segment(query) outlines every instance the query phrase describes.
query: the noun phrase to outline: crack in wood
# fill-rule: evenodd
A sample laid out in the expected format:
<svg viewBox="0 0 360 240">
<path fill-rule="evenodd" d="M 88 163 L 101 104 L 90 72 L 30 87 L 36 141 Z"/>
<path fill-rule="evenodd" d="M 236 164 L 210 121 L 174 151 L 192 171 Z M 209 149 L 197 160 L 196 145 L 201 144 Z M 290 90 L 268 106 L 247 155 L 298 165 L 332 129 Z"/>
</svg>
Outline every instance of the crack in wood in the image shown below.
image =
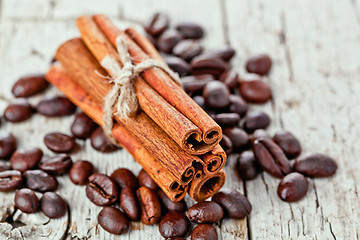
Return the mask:
<svg viewBox="0 0 360 240">
<path fill-rule="evenodd" d="M 280 15 L 281 30 L 279 35 L 281 44 L 284 45 L 286 61 L 288 70 L 289 72 L 289 80 L 290 82 L 294 82 L 294 74 L 292 60 L 289 47 L 287 42 L 286 25 L 286 21 L 285 14 L 283 11 Z"/>
<path fill-rule="evenodd" d="M 220 8 L 221 19 L 223 34 L 224 40 L 226 45 L 230 47 L 231 45 L 229 37 L 229 32 L 228 28 L 227 15 L 226 0 L 219 0 Z"/>
<path fill-rule="evenodd" d="M 328 222 L 329 224 L 330 232 L 333 237 L 334 240 L 336 240 L 336 237 L 333 231 L 332 226 L 330 222 Z"/>
</svg>

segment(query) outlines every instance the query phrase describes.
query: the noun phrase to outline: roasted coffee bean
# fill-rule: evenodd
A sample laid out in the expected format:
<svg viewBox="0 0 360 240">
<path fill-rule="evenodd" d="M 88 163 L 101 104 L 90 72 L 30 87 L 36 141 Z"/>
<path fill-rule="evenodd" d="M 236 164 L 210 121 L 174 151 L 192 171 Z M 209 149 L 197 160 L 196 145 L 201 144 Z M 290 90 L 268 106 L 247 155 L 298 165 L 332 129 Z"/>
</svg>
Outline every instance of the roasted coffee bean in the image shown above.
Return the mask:
<svg viewBox="0 0 360 240">
<path fill-rule="evenodd" d="M 15 194 L 15 198 L 14 203 L 15 201 L 15 206 L 23 212 L 26 213 L 34 213 L 38 211 L 39 209 L 39 200 L 34 191 L 33 191 L 30 189 L 25 188 L 18 190 Z"/>
<path fill-rule="evenodd" d="M 224 215 L 230 218 L 240 219 L 245 217 L 249 215 L 252 211 L 252 207 L 250 203 L 246 197 L 242 194 L 236 190 L 228 189 L 222 189 L 212 197 L 212 201 L 213 201 L 219 204 L 222 208 L 224 212 Z"/>
<path fill-rule="evenodd" d="M 296 159 L 294 167 L 294 171 L 298 172 L 306 176 L 311 177 L 327 177 L 332 175 L 336 173 L 337 167 L 336 161 L 332 158 L 324 154 L 316 153 L 300 157 Z"/>
<path fill-rule="evenodd" d="M 20 122 L 27 120 L 32 116 L 34 112 L 34 108 L 28 103 L 26 99 L 18 99 L 12 103 L 8 105 L 4 111 L 4 117 L 7 121 L 15 123 Z"/>
<path fill-rule="evenodd" d="M 253 150 L 256 158 L 258 162 L 262 169 L 263 169 L 270 174 L 277 178 L 281 178 L 291 172 L 291 167 L 289 162 L 287 158 L 279 146 L 272 141 L 271 139 L 267 138 L 259 138 L 253 141 Z"/>
<path fill-rule="evenodd" d="M 121 208 L 124 212 L 131 220 L 136 221 L 139 219 L 140 213 L 140 208 L 136 195 L 134 191 L 131 187 L 124 187 L 126 188 L 122 188 L 120 195 L 120 206 Z"/>
<path fill-rule="evenodd" d="M 190 65 L 191 67 L 191 71 L 190 69 L 191 74 L 196 75 L 210 74 L 217 78 L 227 69 L 227 63 L 221 59 L 219 58 L 207 58 L 203 56 L 198 56 L 194 58 L 193 58 Z"/>
<path fill-rule="evenodd" d="M 58 132 L 48 133 L 44 138 L 44 142 L 47 147 L 54 152 L 59 153 L 67 153 L 71 151 L 75 146 L 76 143 L 75 142 L 74 138 L 65 134 Z"/>
<path fill-rule="evenodd" d="M 184 38 L 193 39 L 199 39 L 203 37 L 204 33 L 204 31 L 202 27 L 195 23 L 185 22 L 177 25 L 176 28 L 182 35 Z"/>
<path fill-rule="evenodd" d="M 41 170 L 26 170 L 23 175 L 26 181 L 26 186 L 31 189 L 35 191 L 41 192 L 54 191 L 56 190 L 58 186 L 58 182 L 56 178 Z"/>
<path fill-rule="evenodd" d="M 235 54 L 235 50 L 231 48 L 227 47 L 224 47 L 226 48 L 211 50 L 207 51 L 202 54 L 203 55 L 209 58 L 220 58 L 227 62 L 229 62 Z"/>
<path fill-rule="evenodd" d="M 0 172 L 8 170 L 10 170 L 10 164 L 6 161 L 0 160 Z"/>
<path fill-rule="evenodd" d="M 47 88 L 49 84 L 46 80 L 44 75 L 40 74 L 36 75 L 32 75 L 20 78 L 17 82 L 13 85 L 12 90 L 13 95 L 17 98 L 26 98 L 34 95 L 41 92 Z"/>
<path fill-rule="evenodd" d="M 251 133 L 258 129 L 266 129 L 270 124 L 270 118 L 266 113 L 258 111 L 253 111 L 255 112 L 248 113 L 245 119 L 243 126 L 244 130 L 248 132 L 249 133 Z"/>
<path fill-rule="evenodd" d="M 169 68 L 178 73 L 181 77 L 186 75 L 188 74 L 190 70 L 190 66 L 187 62 L 182 59 L 178 57 L 173 56 L 169 56 L 164 58 L 165 63 L 169 66 Z"/>
<path fill-rule="evenodd" d="M 156 183 L 147 172 L 143 169 L 139 172 L 138 177 L 138 181 L 140 186 L 144 186 L 149 188 L 155 191 L 156 191 L 160 188 L 159 187 Z"/>
<path fill-rule="evenodd" d="M 258 138 L 267 138 L 271 139 L 271 136 L 263 129 L 257 129 L 257 131 L 256 129 L 252 135 L 252 141 L 253 141 Z"/>
<path fill-rule="evenodd" d="M 88 161 L 82 160 L 78 160 L 80 161 L 76 161 L 72 166 L 69 172 L 69 176 L 71 181 L 75 184 L 80 185 L 82 185 L 86 183 L 88 179 L 88 177 L 94 173 L 94 168 L 93 164 Z"/>
<path fill-rule="evenodd" d="M 193 99 L 200 107 L 204 109 L 206 108 L 205 100 L 202 96 L 196 95 L 198 96 L 194 96 Z"/>
<path fill-rule="evenodd" d="M 65 97 L 55 96 L 56 97 L 52 97 L 46 98 L 39 102 L 37 106 L 37 112 L 42 115 L 49 117 L 60 117 L 70 115 L 74 113 L 77 107 L 66 98 Z"/>
<path fill-rule="evenodd" d="M 279 145 L 279 146 L 284 152 L 289 159 L 292 159 L 300 155 L 301 151 L 301 147 L 300 143 L 296 137 L 290 132 L 282 130 L 276 133 L 273 138 L 274 142 Z"/>
<path fill-rule="evenodd" d="M 277 193 L 280 198 L 284 201 L 289 202 L 294 202 L 299 200 L 305 196 L 307 192 L 308 188 L 308 180 L 302 174 L 294 172 L 287 175 L 283 178 L 279 184 Z"/>
<path fill-rule="evenodd" d="M 190 224 L 189 220 L 187 218 L 184 213 L 176 211 L 170 211 L 170 212 L 166 214 L 160 222 L 159 225 L 159 229 L 160 233 L 164 238 L 179 237 L 185 236 L 189 230 Z"/>
<path fill-rule="evenodd" d="M 254 74 L 247 74 L 240 79 L 240 84 L 239 91 L 241 96 L 247 101 L 253 103 L 264 103 L 271 99 L 272 95 L 272 92 L 270 86 L 265 82 L 261 76 Z"/>
<path fill-rule="evenodd" d="M 141 222 L 147 225 L 151 225 L 156 223 L 160 221 L 161 215 L 161 205 L 159 200 L 155 192 L 151 189 L 147 187 L 143 186 L 137 190 L 137 195 L 141 208 Z"/>
<path fill-rule="evenodd" d="M 68 171 L 72 164 L 72 160 L 69 155 L 65 154 L 61 154 L 49 157 L 45 157 L 40 161 L 39 166 L 40 169 L 51 174 L 60 175 L 64 174 Z"/>
<path fill-rule="evenodd" d="M 240 152 L 245 149 L 249 147 L 249 143 L 250 143 L 248 135 L 245 131 L 239 128 L 235 127 L 233 128 L 227 128 L 223 129 L 223 134 L 227 136 L 231 141 L 232 143 L 232 147 L 234 152 Z"/>
<path fill-rule="evenodd" d="M 242 152 L 237 162 L 237 163 L 236 167 L 241 178 L 241 179 L 245 180 L 249 180 L 254 179 L 257 175 L 259 171 L 259 167 L 256 160 L 253 152 L 251 151 L 246 151 Z"/>
<path fill-rule="evenodd" d="M 202 93 L 202 91 L 206 84 L 214 80 L 214 77 L 211 75 L 205 74 L 207 75 L 189 76 L 181 78 L 183 86 L 185 92 L 189 94 L 190 96 L 198 93 Z"/>
<path fill-rule="evenodd" d="M 10 160 L 10 164 L 12 169 L 17 170 L 23 172 L 30 169 L 33 169 L 41 159 L 43 155 L 43 153 L 41 149 L 34 147 L 27 147 L 29 148 L 20 149 L 16 151 L 15 151 Z"/>
<path fill-rule="evenodd" d="M 173 29 L 170 29 L 166 31 L 158 38 L 157 42 L 157 46 L 160 51 L 167 53 L 171 53 L 173 48 L 177 43 L 183 39 L 182 35 L 177 31 Z"/>
<path fill-rule="evenodd" d="M 71 126 L 71 132 L 73 135 L 75 137 L 79 139 L 86 139 L 90 137 L 92 135 L 91 134 L 96 127 L 97 125 L 92 119 L 88 117 L 85 113 L 81 112 L 76 115 L 74 120 Z"/>
<path fill-rule="evenodd" d="M 248 105 L 247 104 L 240 96 L 236 95 L 230 95 L 229 98 L 230 103 L 229 107 L 229 111 L 231 112 L 240 114 L 240 116 L 244 116 L 246 113 L 248 109 Z"/>
<path fill-rule="evenodd" d="M 246 64 L 246 70 L 251 73 L 255 73 L 261 75 L 266 75 L 268 74 L 270 70 L 272 65 L 272 61 L 270 57 L 269 56 L 265 54 L 260 54 L 262 55 L 257 55 L 252 57 L 249 59 L 248 60 Z"/>
<path fill-rule="evenodd" d="M 160 190 L 156 192 L 162 204 L 162 208 L 164 211 L 165 212 L 170 211 L 174 211 L 183 212 L 186 210 L 187 206 L 185 201 L 183 200 L 176 202 L 172 201 L 162 190 Z"/>
<path fill-rule="evenodd" d="M 217 122 L 221 127 L 227 127 L 236 126 L 240 121 L 240 115 L 237 113 L 219 113 L 221 114 L 217 114 L 212 117 L 216 123 Z"/>
<path fill-rule="evenodd" d="M 225 84 L 219 81 L 212 81 L 208 83 L 204 86 L 203 92 L 203 96 L 205 100 L 207 106 L 214 108 L 222 108 L 226 107 L 230 104 L 229 97 L 230 93 L 228 88 L 227 88 Z"/>
<path fill-rule="evenodd" d="M 212 201 L 203 201 L 205 202 L 200 202 L 194 205 L 190 208 L 188 209 L 187 214 L 188 217 L 191 222 L 202 223 L 213 223 L 219 221 L 223 216 L 223 211 L 220 205 Z"/>
<path fill-rule="evenodd" d="M 168 16 L 162 13 L 157 13 L 153 15 L 150 20 L 149 23 L 144 26 L 146 32 L 152 36 L 155 37 L 157 37 L 163 33 L 169 26 L 169 20 Z"/>
<path fill-rule="evenodd" d="M 102 128 L 100 127 L 93 131 L 93 132 L 91 135 L 91 146 L 96 150 L 102 152 L 113 152 L 119 149 L 119 148 L 110 141 L 105 134 Z"/>
<path fill-rule="evenodd" d="M 106 175 L 101 173 L 94 173 L 88 178 L 89 182 L 87 186 L 86 187 L 86 194 L 90 201 L 99 206 L 105 206 L 109 205 L 113 203 L 118 199 L 119 193 L 118 188 L 116 182 Z"/>
<path fill-rule="evenodd" d="M 238 85 L 239 81 L 239 77 L 237 72 L 231 69 L 228 69 L 220 75 L 219 80 L 225 84 L 229 89 L 233 89 Z"/>
<path fill-rule="evenodd" d="M 14 136 L 9 132 L 5 130 L 0 130 L 0 159 L 6 159 L 10 158 L 13 153 L 16 149 L 17 145 L 17 142 Z"/>
<path fill-rule="evenodd" d="M 233 150 L 232 140 L 231 142 L 230 138 L 225 135 L 224 136 L 223 134 L 222 139 L 220 142 L 221 147 L 222 147 L 228 157 L 232 152 Z"/>
<path fill-rule="evenodd" d="M 120 235 L 128 232 L 130 228 L 130 224 L 125 215 L 118 209 L 114 207 L 104 207 L 100 212 L 98 216 L 98 222 L 103 229 L 110 233 Z"/>
<path fill-rule="evenodd" d="M 120 188 L 130 187 L 131 188 L 135 191 L 138 187 L 139 186 L 137 178 L 131 171 L 125 168 L 118 168 L 120 169 L 116 169 L 111 175 L 111 178 L 117 183 Z"/>
<path fill-rule="evenodd" d="M 193 230 L 191 234 L 191 240 L 218 240 L 218 236 L 215 228 L 210 224 L 198 224 Z"/>
<path fill-rule="evenodd" d="M 7 170 L 0 172 L 0 192 L 5 192 L 14 190 L 18 188 L 22 183 L 22 179 L 21 172 L 16 170 Z"/>
<path fill-rule="evenodd" d="M 179 42 L 174 46 L 172 53 L 177 56 L 185 60 L 185 61 L 189 61 L 196 56 L 200 54 L 203 50 L 203 49 L 199 42 L 195 40 L 183 40 Z"/>
<path fill-rule="evenodd" d="M 60 218 L 61 217 L 65 215 L 67 211 L 67 203 L 65 202 L 61 196 L 53 192 L 48 192 L 44 193 L 41 199 L 41 211 L 48 217 L 52 219 Z"/>
</svg>

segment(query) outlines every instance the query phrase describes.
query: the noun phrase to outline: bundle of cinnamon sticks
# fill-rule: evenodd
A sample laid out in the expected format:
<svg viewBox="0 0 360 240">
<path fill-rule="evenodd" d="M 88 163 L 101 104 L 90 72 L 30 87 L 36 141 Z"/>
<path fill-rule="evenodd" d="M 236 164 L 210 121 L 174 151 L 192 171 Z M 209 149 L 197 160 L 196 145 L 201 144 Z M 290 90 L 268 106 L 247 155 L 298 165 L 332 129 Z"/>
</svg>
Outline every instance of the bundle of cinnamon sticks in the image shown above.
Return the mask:
<svg viewBox="0 0 360 240">
<path fill-rule="evenodd" d="M 197 105 L 169 75 L 159 68 L 154 67 L 145 70 L 137 77 L 133 81 L 140 109 L 135 116 L 124 119 L 115 114 L 112 135 L 134 158 L 163 190 L 171 200 L 176 201 L 183 199 L 187 192 L 196 201 L 203 201 L 218 191 L 223 185 L 225 181 L 225 174 L 222 169 L 226 161 L 226 154 L 219 144 L 222 137 L 221 129 L 205 111 Z M 121 37 L 125 42 L 134 66 L 150 58 L 163 61 L 160 55 L 151 43 L 144 37 L 132 28 L 121 31 L 106 17 L 102 15 L 96 15 L 92 17 L 84 16 L 77 18 L 77 26 L 82 37 L 69 40 L 59 47 L 55 57 L 59 62 L 53 64 L 46 76 L 47 80 L 59 89 L 75 104 L 102 127 L 104 111 L 104 98 L 113 87 L 113 83 L 108 79 L 115 78 L 117 73 L 113 69 L 102 66 L 104 58 L 110 59 L 121 68 L 123 64 L 116 49 L 117 38 Z"/>
</svg>

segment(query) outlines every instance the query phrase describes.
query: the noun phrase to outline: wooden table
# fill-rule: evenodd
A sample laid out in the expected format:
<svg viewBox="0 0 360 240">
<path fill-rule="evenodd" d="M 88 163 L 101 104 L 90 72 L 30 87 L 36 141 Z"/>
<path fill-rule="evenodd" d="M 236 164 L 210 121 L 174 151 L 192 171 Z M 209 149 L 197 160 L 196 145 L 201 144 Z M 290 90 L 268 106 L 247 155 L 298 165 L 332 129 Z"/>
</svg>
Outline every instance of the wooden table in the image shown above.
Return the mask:
<svg viewBox="0 0 360 240">
<path fill-rule="evenodd" d="M 244 63 L 249 56 L 263 52 L 271 55 L 274 61 L 273 68 L 269 79 L 274 95 L 274 100 L 264 106 L 252 106 L 252 109 L 263 109 L 273 118 L 269 132 L 273 133 L 280 128 L 290 130 L 301 140 L 304 153 L 321 152 L 331 155 L 337 160 L 339 167 L 335 177 L 311 180 L 308 194 L 303 200 L 291 204 L 280 201 L 276 193 L 278 181 L 264 172 L 253 181 L 241 182 L 234 170 L 236 155 L 232 156 L 226 169 L 227 177 L 226 187 L 236 188 L 245 192 L 254 207 L 249 219 L 243 220 L 224 220 L 216 225 L 220 239 L 360 239 L 360 205 L 358 189 L 360 180 L 360 145 L 358 141 L 360 134 L 360 0 L 303 0 L 299 1 L 263 0 L 181 0 L 110 0 L 106 1 L 86 0 L 0 0 L 0 100 L 1 112 L 12 98 L 11 87 L 18 77 L 30 73 L 46 72 L 57 46 L 68 39 L 79 35 L 74 22 L 75 18 L 81 14 L 104 13 L 116 20 L 120 27 L 137 26 L 157 11 L 168 13 L 171 17 L 172 25 L 185 20 L 197 22 L 205 26 L 207 35 L 203 42 L 207 48 L 217 48 L 228 44 L 238 52 L 232 64 L 240 73 L 244 73 Z M 73 185 L 67 176 L 58 177 L 60 184 L 58 191 L 67 201 L 70 207 L 68 214 L 60 219 L 50 220 L 41 213 L 27 215 L 13 209 L 14 193 L 0 193 L 0 239 L 161 239 L 157 226 L 146 226 L 139 223 L 132 224 L 132 230 L 124 236 L 117 236 L 106 233 L 97 223 L 97 215 L 100 210 L 86 198 L 84 187 Z M 68 133 L 73 117 L 57 119 L 48 119 L 36 114 L 31 120 L 18 124 L 4 123 L 0 128 L 11 130 L 18 139 L 19 147 L 30 146 L 39 146 L 48 154 L 52 154 L 44 145 L 42 140 L 45 133 L 56 130 Z M 88 142 L 79 141 L 80 150 L 73 154 L 73 160 L 84 159 L 92 161 L 99 171 L 110 174 L 117 167 L 126 167 L 137 173 L 141 168 L 125 150 L 112 154 L 101 154 L 93 150 Z M 45 94 L 31 98 L 31 103 L 36 104 L 43 96 L 57 93 L 56 89 L 50 89 Z M 17 223 L 12 225 L 3 221 L 10 215 Z M 193 203 L 187 199 L 188 205 Z"/>
</svg>

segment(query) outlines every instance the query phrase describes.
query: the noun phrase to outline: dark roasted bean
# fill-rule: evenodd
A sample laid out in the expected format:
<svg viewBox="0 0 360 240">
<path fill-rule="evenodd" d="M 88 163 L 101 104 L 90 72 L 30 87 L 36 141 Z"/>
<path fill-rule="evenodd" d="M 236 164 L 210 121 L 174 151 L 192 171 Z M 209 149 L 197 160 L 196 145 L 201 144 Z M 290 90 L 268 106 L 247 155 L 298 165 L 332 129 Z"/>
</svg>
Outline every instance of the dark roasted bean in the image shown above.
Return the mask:
<svg viewBox="0 0 360 240">
<path fill-rule="evenodd" d="M 44 138 L 44 142 L 47 147 L 54 152 L 59 153 L 67 153 L 71 151 L 75 146 L 76 143 L 75 142 L 74 138 L 65 134 L 58 132 L 48 133 Z"/>
<path fill-rule="evenodd" d="M 16 192 L 14 202 L 15 202 L 15 206 L 23 212 L 26 213 L 34 213 L 38 211 L 39 209 L 39 200 L 34 191 L 30 190 L 32 189 L 22 188 L 24 189 L 21 189 Z"/>
<path fill-rule="evenodd" d="M 228 157 L 232 152 L 233 150 L 232 140 L 231 142 L 230 138 L 225 135 L 224 136 L 223 134 L 222 139 L 220 142 L 221 147 L 222 147 Z"/>
<path fill-rule="evenodd" d="M 203 37 L 204 33 L 204 31 L 202 27 L 195 23 L 185 22 L 177 25 L 176 28 L 184 37 L 184 38 L 195 39 L 199 39 Z"/>
<path fill-rule="evenodd" d="M 95 129 L 91 135 L 91 146 L 96 150 L 102 152 L 113 152 L 119 149 L 116 145 L 112 144 L 112 142 L 108 139 L 103 130 L 100 126 L 99 128 Z"/>
<path fill-rule="evenodd" d="M 308 180 L 302 174 L 294 172 L 287 175 L 283 178 L 279 184 L 277 193 L 280 198 L 284 201 L 289 202 L 294 202 L 299 200 L 306 195 L 308 188 Z"/>
<path fill-rule="evenodd" d="M 183 212 L 186 210 L 187 206 L 185 201 L 183 200 L 176 202 L 172 201 L 162 190 L 160 190 L 156 192 L 162 204 L 164 212 L 170 211 L 174 211 Z"/>
<path fill-rule="evenodd" d="M 32 116 L 34 112 L 34 108 L 28 103 L 26 99 L 16 99 L 13 103 L 9 104 L 5 110 L 4 111 L 4 117 L 7 121 L 15 123 L 20 122 L 27 120 Z"/>
<path fill-rule="evenodd" d="M 240 114 L 240 116 L 244 116 L 246 113 L 248 109 L 248 105 L 247 104 L 240 96 L 236 95 L 230 95 L 229 98 L 230 103 L 229 107 L 229 111 L 231 112 Z"/>
<path fill-rule="evenodd" d="M 56 96 L 54 97 L 46 98 L 41 101 L 40 102 L 37 106 L 37 112 L 42 115 L 49 117 L 60 117 L 70 115 L 74 113 L 77 107 L 66 98 L 64 97 Z"/>
<path fill-rule="evenodd" d="M 177 237 L 181 237 L 186 235 L 189 229 L 190 225 L 190 223 L 184 213 L 175 211 L 170 211 L 170 212 L 166 214 L 160 222 L 159 225 L 159 229 L 160 233 L 164 238 Z"/>
<path fill-rule="evenodd" d="M 230 218 L 240 219 L 245 217 L 249 215 L 252 211 L 252 207 L 250 203 L 246 197 L 242 194 L 236 190 L 228 189 L 222 189 L 221 191 L 217 193 L 212 197 L 212 201 L 213 201 L 219 204 L 222 208 L 224 212 L 224 215 Z"/>
<path fill-rule="evenodd" d="M 171 52 L 173 48 L 177 43 L 183 39 L 182 35 L 177 31 L 173 29 L 169 29 L 162 34 L 157 41 L 157 46 L 160 51 L 167 53 L 171 53 Z"/>
<path fill-rule="evenodd" d="M 251 133 L 258 129 L 266 129 L 270 124 L 270 118 L 266 113 L 258 111 L 253 111 L 255 112 L 248 113 L 245 119 L 243 126 L 244 130 L 248 132 L 249 133 Z"/>
<path fill-rule="evenodd" d="M 195 75 L 199 75 L 208 74 L 215 76 L 217 78 L 225 71 L 227 67 L 227 63 L 221 59 L 219 58 L 207 58 L 203 56 L 198 56 L 194 58 L 193 58 L 190 65 L 191 67 L 191 74 Z"/>
<path fill-rule="evenodd" d="M 111 179 L 111 178 L 104 174 L 100 173 L 94 173 L 88 178 L 89 182 L 87 186 L 86 187 L 86 194 L 90 201 L 99 206 L 105 206 L 109 205 L 113 203 L 118 199 L 119 193 L 118 188 L 114 180 Z"/>
<path fill-rule="evenodd" d="M 240 152 L 245 149 L 249 147 L 249 143 L 250 143 L 248 135 L 245 131 L 239 128 L 235 127 L 233 128 L 227 128 L 223 129 L 223 134 L 227 136 L 231 141 L 232 143 L 232 147 L 234 152 Z"/>
<path fill-rule="evenodd" d="M 198 96 L 194 96 L 193 99 L 200 107 L 204 109 L 206 108 L 205 100 L 202 96 L 196 95 Z"/>
<path fill-rule="evenodd" d="M 46 80 L 44 75 L 40 74 L 36 75 L 32 75 L 20 78 L 17 82 L 13 85 L 12 90 L 13 95 L 17 98 L 26 98 L 41 92 L 47 88 L 49 84 Z"/>
<path fill-rule="evenodd" d="M 155 191 L 156 191 L 160 188 L 159 187 L 156 183 L 147 172 L 143 169 L 139 172 L 138 177 L 138 181 L 140 186 L 144 186 L 149 188 Z"/>
<path fill-rule="evenodd" d="M 56 190 L 58 186 L 58 182 L 56 178 L 41 170 L 26 170 L 23 175 L 26 181 L 26 186 L 31 189 L 35 191 L 41 192 L 54 191 Z"/>
<path fill-rule="evenodd" d="M 257 129 L 257 131 L 256 129 L 252 135 L 252 141 L 253 141 L 258 138 L 267 138 L 271 139 L 271 136 L 263 129 Z"/>
<path fill-rule="evenodd" d="M 43 155 L 43 153 L 41 149 L 34 147 L 30 147 L 28 148 L 20 149 L 16 151 L 15 151 L 10 160 L 10 164 L 12 169 L 21 171 L 22 172 L 27 171 L 25 170 L 33 169 L 41 159 Z"/>
<path fill-rule="evenodd" d="M 230 104 L 229 97 L 230 93 L 228 88 L 227 88 L 225 84 L 219 81 L 212 81 L 208 83 L 204 86 L 203 92 L 203 96 L 205 100 L 207 106 L 214 108 L 222 108 L 226 107 Z"/>
<path fill-rule="evenodd" d="M 191 240 L 218 240 L 218 236 L 215 228 L 210 224 L 198 224 L 193 230 L 191 234 Z"/>
<path fill-rule="evenodd" d="M 236 126 L 240 121 L 240 115 L 237 113 L 221 113 L 213 116 L 214 121 L 215 121 L 222 127 L 229 127 Z"/>
<path fill-rule="evenodd" d="M 190 208 L 188 209 L 187 214 L 188 217 L 191 222 L 202 223 L 213 223 L 219 221 L 223 216 L 223 211 L 220 205 L 212 201 L 203 201 L 205 202 L 200 202 L 194 205 Z"/>
<path fill-rule="evenodd" d="M 44 193 L 41 199 L 41 211 L 48 217 L 52 219 L 60 218 L 61 217 L 65 215 L 67 211 L 67 203 L 65 202 L 61 196 L 53 192 L 48 192 Z"/>
<path fill-rule="evenodd" d="M 21 172 L 16 170 L 7 170 L 0 172 L 0 192 L 5 192 L 14 190 L 18 188 L 22 183 L 22 179 Z"/>
<path fill-rule="evenodd" d="M 101 227 L 108 232 L 118 235 L 123 234 L 128 232 L 130 228 L 130 224 L 125 215 L 118 209 L 114 207 L 104 207 L 100 212 L 98 216 L 98 221 Z"/>
<path fill-rule="evenodd" d="M 74 120 L 71 126 L 71 131 L 74 137 L 78 138 L 79 139 L 86 139 L 90 137 L 92 135 L 91 134 L 96 127 L 97 126 L 95 122 L 84 113 L 82 112 L 76 115 Z"/>
<path fill-rule="evenodd" d="M 277 178 L 281 178 L 291 172 L 291 167 L 289 162 L 287 158 L 279 146 L 272 141 L 271 139 L 267 138 L 259 138 L 253 141 L 253 150 L 256 158 L 260 166 L 267 172 Z"/>
<path fill-rule="evenodd" d="M 222 49 L 218 49 L 207 51 L 201 55 L 203 55 L 212 58 L 220 58 L 227 62 L 229 62 L 235 54 L 235 50 L 231 48 L 226 47 Z"/>
<path fill-rule="evenodd" d="M 251 151 L 246 151 L 242 152 L 237 162 L 237 163 L 236 167 L 241 178 L 241 179 L 245 180 L 249 180 L 254 179 L 257 175 L 259 171 L 259 167 L 256 160 L 253 152 Z"/>
<path fill-rule="evenodd" d="M 120 168 L 116 170 L 111 174 L 111 177 L 118 185 L 121 188 L 129 187 L 135 190 L 137 189 L 139 185 L 136 176 L 129 170 L 124 168 Z"/>
<path fill-rule="evenodd" d="M 261 75 L 266 75 L 268 74 L 270 70 L 272 65 L 272 61 L 270 57 L 269 56 L 265 54 L 260 54 L 262 55 L 257 55 L 252 57 L 249 59 L 248 60 L 246 64 L 246 70 L 251 73 L 255 73 Z"/>
<path fill-rule="evenodd" d="M 93 174 L 94 170 L 94 168 L 93 164 L 88 161 L 82 160 L 78 160 L 80 161 L 76 161 L 72 166 L 69 172 L 69 175 L 70 179 L 74 184 L 81 185 L 85 184 L 87 181 L 89 176 Z"/>
<path fill-rule="evenodd" d="M 187 62 L 182 59 L 178 57 L 172 56 L 167 56 L 169 57 L 165 57 L 164 60 L 169 67 L 169 68 L 178 73 L 181 77 L 186 75 L 188 74 L 190 70 L 190 66 Z"/>
<path fill-rule="evenodd" d="M 72 160 L 69 155 L 65 154 L 60 154 L 50 157 L 45 157 L 40 161 L 39 166 L 40 169 L 51 174 L 60 175 L 64 174 L 68 171 L 72 164 Z"/>
<path fill-rule="evenodd" d="M 185 61 L 189 61 L 196 56 L 200 54 L 203 50 L 203 49 L 199 42 L 195 40 L 183 40 L 179 42 L 174 46 L 172 53 L 177 56 L 185 60 Z"/>
<path fill-rule="evenodd" d="M 225 84 L 229 89 L 233 89 L 238 85 L 239 81 L 239 77 L 237 72 L 231 69 L 228 69 L 228 70 L 224 72 L 220 75 L 219 80 Z"/>
<path fill-rule="evenodd" d="M 146 32 L 154 37 L 156 37 L 158 36 L 166 30 L 169 26 L 169 20 L 168 16 L 162 13 L 157 13 L 153 15 L 150 20 L 149 23 L 144 26 Z"/>
<path fill-rule="evenodd" d="M 120 196 L 120 206 L 121 208 L 124 212 L 131 220 L 135 221 L 139 220 L 140 212 L 140 208 L 136 195 L 134 191 L 131 187 L 124 187 L 126 188 L 122 188 Z"/>
<path fill-rule="evenodd" d="M 161 215 L 161 205 L 159 200 L 155 192 L 151 189 L 144 186 L 141 186 L 137 191 L 137 195 L 141 208 L 141 222 L 147 225 L 151 225 L 156 223 L 160 221 Z"/>
<path fill-rule="evenodd" d="M 300 157 L 296 159 L 294 167 L 294 171 L 298 172 L 306 176 L 311 177 L 327 177 L 332 175 L 335 174 L 335 173 L 337 169 L 337 165 L 334 159 L 324 154 L 316 153 Z"/>
<path fill-rule="evenodd" d="M 298 140 L 291 132 L 285 131 L 281 130 L 283 131 L 278 131 L 274 136 L 273 138 L 274 142 L 278 144 L 279 146 L 284 152 L 289 159 L 292 159 L 300 155 L 301 151 L 301 146 L 299 141 Z"/>
<path fill-rule="evenodd" d="M 264 103 L 271 99 L 272 95 L 272 92 L 270 86 L 265 82 L 261 76 L 254 74 L 248 74 L 246 75 L 240 79 L 240 84 L 239 91 L 241 96 L 247 101 L 253 103 Z"/>
<path fill-rule="evenodd" d="M 201 93 L 206 84 L 214 80 L 214 77 L 211 75 L 206 74 L 206 75 L 191 76 L 183 77 L 182 80 L 183 87 L 185 92 L 186 92 L 190 95 L 195 95 L 193 94 Z"/>
<path fill-rule="evenodd" d="M 10 170 L 10 166 L 9 162 L 1 160 L 0 161 L 0 172 L 8 170 Z"/>
<path fill-rule="evenodd" d="M 14 136 L 9 132 L 5 130 L 0 130 L 0 159 L 6 159 L 10 158 L 13 153 L 16 149 L 17 145 L 17 142 Z"/>
</svg>

